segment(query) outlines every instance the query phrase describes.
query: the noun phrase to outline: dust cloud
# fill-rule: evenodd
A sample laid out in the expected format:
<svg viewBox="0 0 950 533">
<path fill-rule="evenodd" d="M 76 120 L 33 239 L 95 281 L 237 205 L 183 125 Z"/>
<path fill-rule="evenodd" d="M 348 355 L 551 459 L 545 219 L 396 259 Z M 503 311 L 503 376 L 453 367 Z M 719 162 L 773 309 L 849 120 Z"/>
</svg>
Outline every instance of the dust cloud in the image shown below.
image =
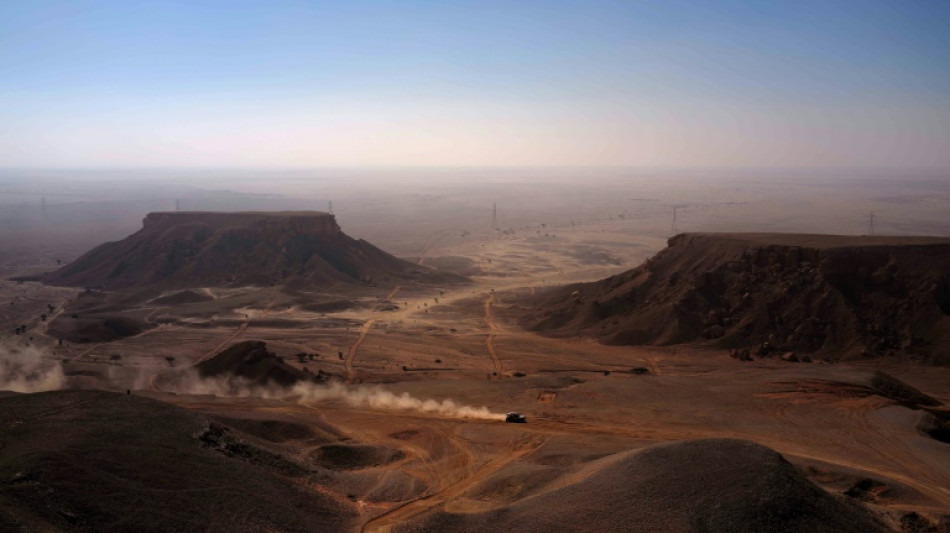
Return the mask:
<svg viewBox="0 0 950 533">
<path fill-rule="evenodd" d="M 451 399 L 440 400 L 415 398 L 407 393 L 397 394 L 379 387 L 362 387 L 349 388 L 337 382 L 326 386 L 307 384 L 299 384 L 292 388 L 291 395 L 297 398 L 299 403 L 306 404 L 329 400 L 341 400 L 354 407 L 367 407 L 373 409 L 411 411 L 457 418 L 497 420 L 504 419 L 505 415 L 491 412 L 485 407 L 475 407 L 456 403 Z"/>
<path fill-rule="evenodd" d="M 42 350 L 31 346 L 15 346 L 7 344 L 0 344 L 0 390 L 4 390 L 22 393 L 31 393 L 61 389 L 65 380 L 64 373 L 60 362 L 49 358 Z"/>
<path fill-rule="evenodd" d="M 167 390 L 188 394 L 207 394 L 226 397 L 255 397 L 296 402 L 302 405 L 311 405 L 323 402 L 339 401 L 353 407 L 383 410 L 409 411 L 455 418 L 494 420 L 503 420 L 506 415 L 492 412 L 486 407 L 477 407 L 461 404 L 449 399 L 441 400 L 416 398 L 407 393 L 395 393 L 378 386 L 347 386 L 338 382 L 323 384 L 300 382 L 290 387 L 262 386 L 238 377 L 225 377 L 203 378 L 190 371 L 180 374 L 165 384 Z"/>
</svg>

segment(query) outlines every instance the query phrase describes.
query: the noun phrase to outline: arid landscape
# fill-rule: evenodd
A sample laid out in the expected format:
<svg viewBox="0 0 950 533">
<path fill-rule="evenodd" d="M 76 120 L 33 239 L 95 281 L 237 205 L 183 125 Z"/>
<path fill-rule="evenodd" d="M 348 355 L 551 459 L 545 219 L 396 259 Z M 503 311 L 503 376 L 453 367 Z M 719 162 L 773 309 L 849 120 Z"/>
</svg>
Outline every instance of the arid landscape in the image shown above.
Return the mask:
<svg viewBox="0 0 950 533">
<path fill-rule="evenodd" d="M 582 186 L 572 176 L 486 175 L 445 180 L 425 175 L 395 190 L 364 176 L 341 181 L 289 178 L 271 181 L 266 197 L 252 186 L 206 184 L 172 192 L 166 209 L 140 210 L 138 200 L 90 183 L 82 203 L 25 201 L 54 191 L 55 180 L 5 185 L 0 298 L 3 356 L 0 417 L 0 530 L 423 531 L 947 531 L 950 526 L 950 379 L 948 351 L 949 186 L 933 176 L 908 176 L 896 191 L 887 180 L 789 175 L 668 176 L 591 174 Z M 68 245 L 59 231 L 65 212 L 75 219 Z M 506 412 L 524 413 L 527 424 L 505 424 Z"/>
<path fill-rule="evenodd" d="M 803 1 L 599 0 L 576 2 L 314 0 L 254 1 L 1 0 L 0 10 L 0 532 L 417 533 L 950 533 L 950 2 L 882 0 Z"/>
</svg>

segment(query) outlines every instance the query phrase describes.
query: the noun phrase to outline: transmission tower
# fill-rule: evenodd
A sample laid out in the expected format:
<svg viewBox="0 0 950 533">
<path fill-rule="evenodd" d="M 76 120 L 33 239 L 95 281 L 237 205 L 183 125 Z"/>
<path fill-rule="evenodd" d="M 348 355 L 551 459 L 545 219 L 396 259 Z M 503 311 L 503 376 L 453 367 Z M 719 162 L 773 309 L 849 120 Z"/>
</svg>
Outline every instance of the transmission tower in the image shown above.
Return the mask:
<svg viewBox="0 0 950 533">
<path fill-rule="evenodd" d="M 497 204 L 493 203 L 492 222 L 492 227 L 493 231 L 498 229 L 497 213 Z"/>
<path fill-rule="evenodd" d="M 332 215 L 333 213 L 333 203 L 332 201 L 328 201 L 328 213 Z"/>
<path fill-rule="evenodd" d="M 677 216 L 677 212 L 678 206 L 673 206 L 672 224 L 671 229 L 671 233 L 674 235 L 678 234 Z"/>
<path fill-rule="evenodd" d="M 874 235 L 875 219 L 875 215 L 873 211 L 872 210 L 869 214 L 868 221 L 868 235 Z"/>
</svg>

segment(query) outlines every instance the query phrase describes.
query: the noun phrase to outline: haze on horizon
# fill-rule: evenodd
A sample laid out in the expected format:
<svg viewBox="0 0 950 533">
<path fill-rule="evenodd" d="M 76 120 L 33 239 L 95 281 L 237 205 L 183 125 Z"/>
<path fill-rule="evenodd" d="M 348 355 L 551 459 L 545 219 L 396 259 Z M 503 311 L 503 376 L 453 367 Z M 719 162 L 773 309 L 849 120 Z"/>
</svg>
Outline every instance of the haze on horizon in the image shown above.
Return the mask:
<svg viewBox="0 0 950 533">
<path fill-rule="evenodd" d="M 950 3 L 933 1 L 673 2 L 280 2 L 84 2 L 8 0 L 0 8 L 0 167 L 211 167 L 608 165 L 613 166 L 950 167 Z"/>
</svg>

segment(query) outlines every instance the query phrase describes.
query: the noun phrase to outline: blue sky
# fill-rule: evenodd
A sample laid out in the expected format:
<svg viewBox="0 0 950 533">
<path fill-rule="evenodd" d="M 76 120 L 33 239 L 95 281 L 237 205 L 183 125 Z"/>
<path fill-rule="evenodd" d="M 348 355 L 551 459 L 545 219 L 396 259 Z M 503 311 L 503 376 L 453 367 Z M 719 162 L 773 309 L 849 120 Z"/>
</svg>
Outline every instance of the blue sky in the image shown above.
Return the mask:
<svg viewBox="0 0 950 533">
<path fill-rule="evenodd" d="M 491 2 L 309 2 L 275 1 L 58 2 L 5 0 L 0 3 L 0 166 L 365 166 L 410 165 L 909 166 L 950 167 L 950 3 L 944 1 L 724 2 Z"/>
</svg>

